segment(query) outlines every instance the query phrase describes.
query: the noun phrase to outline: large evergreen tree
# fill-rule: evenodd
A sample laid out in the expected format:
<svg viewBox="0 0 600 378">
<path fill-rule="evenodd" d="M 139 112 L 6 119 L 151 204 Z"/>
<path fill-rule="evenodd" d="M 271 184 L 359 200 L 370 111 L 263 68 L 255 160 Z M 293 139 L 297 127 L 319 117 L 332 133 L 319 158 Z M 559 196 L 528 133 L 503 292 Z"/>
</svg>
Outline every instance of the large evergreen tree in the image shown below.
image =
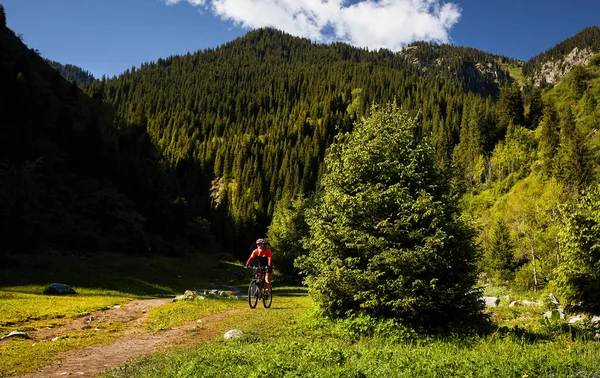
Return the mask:
<svg viewBox="0 0 600 378">
<path fill-rule="evenodd" d="M 447 180 L 435 166 L 432 148 L 417 136 L 419 127 L 415 121 L 394 105 L 372 108 L 370 117 L 357 123 L 352 132 L 339 134 L 325 157 L 326 171 L 323 177 L 319 202 L 309 213 L 310 236 L 307 240 L 310 254 L 299 263 L 307 275 L 311 293 L 328 316 L 342 317 L 352 313 L 362 313 L 377 317 L 393 317 L 414 325 L 433 327 L 470 319 L 478 313 L 477 292 L 472 290 L 476 279 L 474 233 L 458 217 L 458 211 Z"/>
</svg>

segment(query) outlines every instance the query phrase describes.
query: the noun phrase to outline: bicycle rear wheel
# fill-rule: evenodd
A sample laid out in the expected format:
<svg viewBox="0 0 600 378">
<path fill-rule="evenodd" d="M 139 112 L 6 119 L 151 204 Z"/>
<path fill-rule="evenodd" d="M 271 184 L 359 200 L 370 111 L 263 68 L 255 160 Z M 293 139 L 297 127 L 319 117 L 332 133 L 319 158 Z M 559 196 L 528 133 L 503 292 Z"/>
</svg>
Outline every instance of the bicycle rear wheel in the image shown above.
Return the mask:
<svg viewBox="0 0 600 378">
<path fill-rule="evenodd" d="M 269 308 L 271 306 L 272 302 L 272 289 L 271 288 L 263 290 L 263 296 L 262 298 L 263 304 L 265 308 Z"/>
<path fill-rule="evenodd" d="M 257 305 L 259 297 L 259 291 L 255 280 L 252 280 L 249 286 L 248 291 L 248 300 L 250 308 L 255 308 Z"/>
</svg>

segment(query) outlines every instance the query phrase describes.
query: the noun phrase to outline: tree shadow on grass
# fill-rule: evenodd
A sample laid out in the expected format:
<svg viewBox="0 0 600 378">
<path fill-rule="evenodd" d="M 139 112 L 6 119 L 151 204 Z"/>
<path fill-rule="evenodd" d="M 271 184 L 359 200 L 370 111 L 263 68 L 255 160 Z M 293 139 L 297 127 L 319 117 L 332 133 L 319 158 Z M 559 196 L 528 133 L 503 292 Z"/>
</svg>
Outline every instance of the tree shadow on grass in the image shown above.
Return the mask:
<svg viewBox="0 0 600 378">
<path fill-rule="evenodd" d="M 86 257 L 76 256 L 59 256 L 29 255 L 15 256 L 11 267 L 0 267 L 0 290 L 7 290 L 41 294 L 44 287 L 54 282 L 67 284 L 76 289 L 86 289 L 116 291 L 136 296 L 169 296 L 181 294 L 186 290 L 193 290 L 211 281 L 211 286 L 224 286 L 222 282 L 239 273 L 236 268 L 212 259 L 202 257 L 197 260 L 191 260 L 157 257 L 128 256 L 106 253 Z M 95 293 L 91 295 L 102 295 L 102 293 Z"/>
</svg>

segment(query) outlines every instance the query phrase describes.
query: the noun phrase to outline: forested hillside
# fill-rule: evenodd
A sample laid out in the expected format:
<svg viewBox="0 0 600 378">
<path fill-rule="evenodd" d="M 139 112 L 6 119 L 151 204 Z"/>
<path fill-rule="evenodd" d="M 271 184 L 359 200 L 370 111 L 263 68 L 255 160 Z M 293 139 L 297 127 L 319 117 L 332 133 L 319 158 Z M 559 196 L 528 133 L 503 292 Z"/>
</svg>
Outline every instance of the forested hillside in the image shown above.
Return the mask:
<svg viewBox="0 0 600 378">
<path fill-rule="evenodd" d="M 212 195 L 217 205 L 227 209 L 235 223 L 234 235 L 246 241 L 265 231 L 277 203 L 283 199 L 313 193 L 318 179 L 325 150 L 337 132 L 352 129 L 353 122 L 368 114 L 370 104 L 394 101 L 421 118 L 422 133 L 429 135 L 437 149 L 437 160 L 441 167 L 448 165 L 460 136 L 461 124 L 468 123 L 469 117 L 495 117 L 494 95 L 508 80 L 502 71 L 491 81 L 487 72 L 475 70 L 466 74 L 462 69 L 468 60 L 470 66 L 486 65 L 495 58 L 486 54 L 464 49 L 432 46 L 418 47 L 420 56 L 442 57 L 453 63 L 450 69 L 424 61 L 424 65 L 416 65 L 406 54 L 396 54 L 387 50 L 369 51 L 338 43 L 330 45 L 315 44 L 272 29 L 260 29 L 215 49 L 158 60 L 103 83 L 106 98 L 127 123 L 146 128 L 153 141 L 175 169 L 188 160 L 212 173 L 213 186 Z M 502 137 L 511 116 L 508 112 L 501 123 L 489 121 L 482 133 L 485 142 L 482 148 L 491 150 L 498 139 Z M 189 184 L 187 200 L 205 195 Z M 222 239 L 229 240 L 231 235 L 220 233 Z M 483 88 L 473 84 L 480 82 L 488 83 Z M 426 66 L 428 75 L 421 74 Z"/>
<path fill-rule="evenodd" d="M 27 48 L 5 24 L 4 9 L 0 7 L 2 18 L 0 26 L 0 110 L 3 136 L 0 140 L 0 252 L 43 252 L 50 249 L 72 252 L 106 249 L 129 253 L 148 253 L 149 248 L 171 254 L 186 253 L 188 241 L 200 243 L 211 239 L 207 222 L 200 215 L 200 205 L 194 208 L 179 198 L 178 189 L 170 184 L 173 172 L 160 166 L 160 158 L 145 129 L 114 124 L 115 113 L 111 106 L 102 101 L 102 85 L 99 81 L 90 87 L 91 96 L 84 94 L 75 84 L 66 80 L 32 49 Z M 203 185 L 202 177 L 193 177 L 196 187 Z M 195 238 L 186 238 L 193 231 Z M 201 192 L 208 193 L 208 185 Z"/>
<path fill-rule="evenodd" d="M 0 96 L 4 132 L 0 147 L 0 223 L 5 250 L 39 251 L 51 247 L 78 250 L 110 249 L 122 252 L 183 254 L 217 245 L 224 251 L 245 257 L 249 243 L 268 231 L 282 265 L 293 271 L 292 259 L 305 252 L 299 240 L 309 232 L 303 217 L 325 173 L 325 153 L 338 134 L 351 131 L 372 113 L 372 105 L 394 102 L 416 120 L 415 135 L 433 148 L 434 166 L 453 182 L 448 191 L 461 197 L 461 212 L 477 226 L 481 269 L 489 281 L 514 283 L 524 288 L 540 288 L 556 279 L 564 261 L 573 261 L 562 237 L 577 225 L 572 207 L 583 213 L 595 197 L 580 197 L 590 184 L 597 185 L 598 173 L 600 77 L 598 55 L 569 71 L 553 89 L 531 84 L 529 75 L 543 55 L 523 65 L 524 80 L 515 80 L 514 73 L 521 62 L 473 49 L 417 42 L 398 54 L 387 50 L 369 51 L 340 43 L 318 44 L 271 29 L 258 29 L 220 47 L 145 63 L 114 78 L 82 83 L 83 90 L 67 80 L 6 28 L 3 8 L 0 26 Z M 574 48 L 592 48 L 596 28 L 589 28 L 551 51 L 557 62 Z"/>
<path fill-rule="evenodd" d="M 94 76 L 89 72 L 77 66 L 69 64 L 64 64 L 55 61 L 47 60 L 49 64 L 59 72 L 63 77 L 72 82 L 78 85 L 83 84 L 92 84 L 95 80 Z"/>
</svg>

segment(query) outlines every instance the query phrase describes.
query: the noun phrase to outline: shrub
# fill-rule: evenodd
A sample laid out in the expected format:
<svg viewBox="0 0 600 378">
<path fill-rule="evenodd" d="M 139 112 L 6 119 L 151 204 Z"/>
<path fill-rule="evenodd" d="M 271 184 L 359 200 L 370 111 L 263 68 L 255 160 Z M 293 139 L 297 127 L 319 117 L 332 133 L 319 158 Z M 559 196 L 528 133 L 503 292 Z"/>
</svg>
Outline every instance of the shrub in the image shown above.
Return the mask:
<svg viewBox="0 0 600 378">
<path fill-rule="evenodd" d="M 307 222 L 310 228 L 310 236 L 306 241 L 310 254 L 297 262 L 308 276 L 311 294 L 327 316 L 341 318 L 351 314 L 363 314 L 378 318 L 393 318 L 418 326 L 444 326 L 449 323 L 472 320 L 479 312 L 481 306 L 477 299 L 478 293 L 472 289 L 476 281 L 476 251 L 473 240 L 474 231 L 458 218 L 456 198 L 452 195 L 448 181 L 435 166 L 432 149 L 425 141 L 418 139 L 418 123 L 395 105 L 389 105 L 382 108 L 373 107 L 370 118 L 358 122 L 352 132 L 339 134 L 327 152 L 325 162 L 327 170 L 322 179 L 322 190 L 314 207 L 307 211 Z"/>
<path fill-rule="evenodd" d="M 600 262 L 600 185 L 595 185 L 586 190 L 572 210 L 566 212 L 566 223 L 561 233 L 563 248 L 563 260 L 558 268 L 557 279 L 559 293 L 566 304 L 586 312 L 596 314 L 600 313 Z"/>
</svg>

